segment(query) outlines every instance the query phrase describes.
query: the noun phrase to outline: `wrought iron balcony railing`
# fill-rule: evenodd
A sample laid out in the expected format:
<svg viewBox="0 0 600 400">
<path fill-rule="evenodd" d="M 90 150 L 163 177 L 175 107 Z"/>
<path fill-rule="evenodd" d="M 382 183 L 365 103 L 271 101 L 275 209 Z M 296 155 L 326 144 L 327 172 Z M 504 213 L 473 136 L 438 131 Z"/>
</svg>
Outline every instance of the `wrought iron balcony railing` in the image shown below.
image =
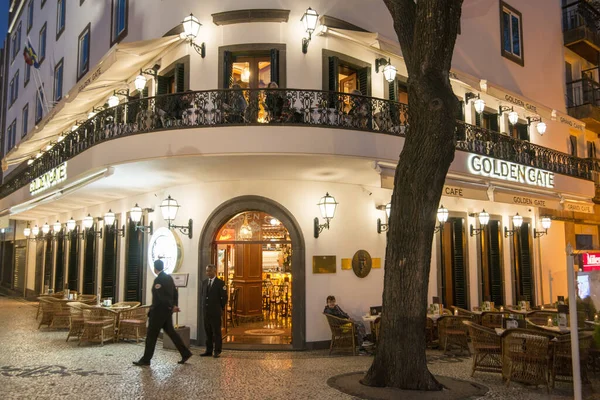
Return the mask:
<svg viewBox="0 0 600 400">
<path fill-rule="evenodd" d="M 586 105 L 600 106 L 600 83 L 584 74 L 584 78 L 569 82 L 566 85 L 566 100 L 568 108 Z"/>
<path fill-rule="evenodd" d="M 586 0 L 577 0 L 563 6 L 563 31 L 565 34 L 565 44 L 569 44 L 578 40 L 589 40 L 596 44 L 600 44 L 600 11 Z"/>
<path fill-rule="evenodd" d="M 220 126 L 310 126 L 359 130 L 401 136 L 408 133 L 408 106 L 398 102 L 342 93 L 312 90 L 284 89 L 226 89 L 206 91 L 186 92 L 134 100 L 103 111 L 90 118 L 31 164 L 7 179 L 0 189 L 0 199 L 28 184 L 31 180 L 96 145 L 117 138 L 157 131 Z M 591 162 L 575 157 L 459 121 L 457 125 L 457 149 L 545 169 L 553 172 L 591 180 Z"/>
</svg>

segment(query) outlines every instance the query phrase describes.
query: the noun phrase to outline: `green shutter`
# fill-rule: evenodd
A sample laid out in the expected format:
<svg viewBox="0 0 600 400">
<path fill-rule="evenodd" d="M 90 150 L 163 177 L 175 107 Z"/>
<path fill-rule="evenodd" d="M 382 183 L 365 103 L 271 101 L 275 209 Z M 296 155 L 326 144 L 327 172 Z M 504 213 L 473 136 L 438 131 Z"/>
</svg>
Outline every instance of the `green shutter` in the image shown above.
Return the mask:
<svg viewBox="0 0 600 400">
<path fill-rule="evenodd" d="M 522 296 L 533 305 L 535 301 L 533 287 L 533 272 L 531 256 L 531 250 L 529 245 L 530 239 L 530 225 L 528 222 L 524 222 L 519 230 L 517 239 L 518 245 L 519 279 L 519 287 L 517 293 L 517 299 Z"/>
<path fill-rule="evenodd" d="M 518 134 L 520 140 L 529 141 L 530 139 L 528 128 L 528 126 L 523 124 L 517 124 L 516 126 Z"/>
<path fill-rule="evenodd" d="M 338 77 L 339 63 L 339 58 L 331 55 L 328 59 L 329 68 L 328 69 L 329 74 L 328 75 L 328 91 L 339 92 L 339 81 Z"/>
<path fill-rule="evenodd" d="M 142 301 L 143 267 L 144 233 L 135 228 L 135 223 L 130 221 L 127 228 L 127 255 L 125 275 L 125 301 Z"/>
<path fill-rule="evenodd" d="M 272 82 L 276 82 L 280 87 L 279 62 L 279 50 L 277 49 L 271 49 L 270 52 L 270 75 L 271 73 L 270 80 Z"/>
<path fill-rule="evenodd" d="M 84 266 L 83 267 L 83 294 L 96 294 L 96 289 L 95 285 L 96 279 L 96 265 L 95 261 L 96 255 L 96 238 L 95 234 L 85 234 Z M 96 225 L 93 225 L 91 229 L 95 231 Z"/>
<path fill-rule="evenodd" d="M 504 300 L 502 288 L 502 270 L 500 246 L 500 237 L 501 233 L 500 228 L 500 222 L 496 220 L 490 220 L 488 224 L 487 234 L 488 244 L 487 248 L 488 250 L 487 255 L 489 271 L 489 282 L 491 301 L 498 305 L 504 304 Z"/>
<path fill-rule="evenodd" d="M 36 253 L 35 276 L 35 284 L 34 289 L 36 294 L 41 294 L 43 290 L 43 278 L 44 274 L 43 263 L 44 257 L 43 246 L 43 242 L 38 241 L 36 244 Z"/>
<path fill-rule="evenodd" d="M 394 81 L 388 83 L 389 90 L 388 99 L 392 101 L 399 101 L 398 96 L 398 83 L 397 79 L 392 80 Z"/>
<path fill-rule="evenodd" d="M 55 283 L 54 288 L 55 292 L 62 291 L 64 288 L 64 235 L 62 231 L 57 234 L 56 257 L 56 272 Z"/>
<path fill-rule="evenodd" d="M 362 95 L 369 96 L 371 95 L 370 84 L 370 75 L 371 69 L 370 67 L 366 67 L 361 69 L 357 72 L 358 83 L 359 89 Z"/>
<path fill-rule="evenodd" d="M 231 87 L 232 82 L 232 78 L 233 58 L 231 51 L 224 51 L 223 58 L 223 88 L 227 89 Z"/>
<path fill-rule="evenodd" d="M 53 244 L 52 235 L 48 234 L 45 239 L 46 245 L 45 257 L 44 268 L 44 285 L 48 285 L 49 288 L 52 288 L 53 266 Z"/>
<path fill-rule="evenodd" d="M 69 250 L 68 273 L 68 289 L 78 291 L 79 289 L 79 248 L 79 239 L 77 233 L 74 229 L 69 235 Z"/>
<path fill-rule="evenodd" d="M 479 113 L 475 112 L 475 125 L 479 127 L 482 127 L 482 115 Z"/>
<path fill-rule="evenodd" d="M 13 271 L 13 243 L 8 241 L 3 242 L 2 273 L 2 281 L 7 287 L 12 289 Z"/>
<path fill-rule="evenodd" d="M 176 93 L 180 93 L 185 91 L 185 65 L 183 64 L 179 63 L 175 65 L 174 79 L 175 81 Z"/>
<path fill-rule="evenodd" d="M 462 218 L 452 218 L 452 252 L 453 274 L 452 279 L 453 281 L 454 305 L 463 308 L 468 309 L 467 299 L 466 274 L 466 270 L 464 248 L 464 222 Z"/>
<path fill-rule="evenodd" d="M 111 297 L 116 303 L 116 278 L 117 256 L 117 244 L 118 236 L 115 229 L 104 229 L 104 246 L 103 257 L 102 278 L 101 297 L 104 298 Z M 115 221 L 115 226 L 118 226 L 118 221 Z"/>
<path fill-rule="evenodd" d="M 490 128 L 490 130 L 495 132 L 499 132 L 499 126 L 498 115 L 496 114 L 489 114 Z"/>
<path fill-rule="evenodd" d="M 169 89 L 169 78 L 167 77 L 161 76 L 157 76 L 157 91 L 156 95 L 160 95 L 167 94 Z"/>
</svg>

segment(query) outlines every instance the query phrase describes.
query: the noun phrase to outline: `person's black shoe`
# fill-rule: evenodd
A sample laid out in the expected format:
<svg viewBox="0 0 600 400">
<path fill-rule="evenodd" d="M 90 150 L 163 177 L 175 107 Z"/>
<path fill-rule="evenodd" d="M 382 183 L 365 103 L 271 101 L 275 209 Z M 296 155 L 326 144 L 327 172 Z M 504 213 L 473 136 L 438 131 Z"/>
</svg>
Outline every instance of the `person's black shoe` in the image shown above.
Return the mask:
<svg viewBox="0 0 600 400">
<path fill-rule="evenodd" d="M 185 356 L 184 355 L 180 361 L 178 361 L 178 364 L 185 364 L 185 362 L 193 355 L 191 352 Z"/>
<path fill-rule="evenodd" d="M 219 351 L 218 353 L 214 353 L 213 357 L 215 358 L 219 358 L 221 353 Z"/>
<path fill-rule="evenodd" d="M 135 361 L 134 360 L 133 365 L 140 366 L 150 366 L 150 362 L 148 361 L 142 360 L 138 360 L 140 361 Z"/>
<path fill-rule="evenodd" d="M 212 355 L 212 353 L 210 352 L 205 352 L 201 354 L 200 353 L 200 357 L 207 357 Z"/>
</svg>

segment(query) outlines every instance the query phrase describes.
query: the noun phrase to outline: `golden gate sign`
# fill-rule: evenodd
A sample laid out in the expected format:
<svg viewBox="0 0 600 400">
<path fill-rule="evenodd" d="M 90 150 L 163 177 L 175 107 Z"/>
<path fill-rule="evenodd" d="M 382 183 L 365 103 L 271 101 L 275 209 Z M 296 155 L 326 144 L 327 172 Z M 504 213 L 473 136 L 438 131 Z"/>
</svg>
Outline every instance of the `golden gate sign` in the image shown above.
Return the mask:
<svg viewBox="0 0 600 400">
<path fill-rule="evenodd" d="M 57 167 L 56 167 L 45 173 L 39 177 L 35 178 L 30 184 L 30 194 L 34 195 L 44 191 L 54 186 L 63 181 L 67 179 L 67 162 L 65 162 Z"/>
</svg>

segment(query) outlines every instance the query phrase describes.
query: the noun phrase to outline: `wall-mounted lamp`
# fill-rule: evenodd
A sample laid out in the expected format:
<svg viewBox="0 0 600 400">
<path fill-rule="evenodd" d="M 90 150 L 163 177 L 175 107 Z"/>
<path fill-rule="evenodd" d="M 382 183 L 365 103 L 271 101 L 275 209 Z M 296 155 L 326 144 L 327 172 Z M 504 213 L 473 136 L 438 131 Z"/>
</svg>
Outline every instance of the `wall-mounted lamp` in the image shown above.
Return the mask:
<svg viewBox="0 0 600 400">
<path fill-rule="evenodd" d="M 326 195 L 321 198 L 318 204 L 322 218 L 326 220 L 326 224 L 319 224 L 319 218 L 315 216 L 314 223 L 314 237 L 318 238 L 320 233 L 326 228 L 329 229 L 329 224 L 330 220 L 334 218 L 336 208 L 338 204 L 333 196 L 330 196 L 327 191 Z"/>
<path fill-rule="evenodd" d="M 519 117 L 518 112 L 514 111 L 514 107 L 510 106 L 499 106 L 499 115 L 501 115 L 505 112 L 508 112 L 508 118 L 509 122 L 511 125 L 515 125 L 518 121 Z"/>
<path fill-rule="evenodd" d="M 67 222 L 66 224 L 67 232 L 71 232 L 76 229 L 77 225 L 76 226 L 76 221 L 71 217 Z"/>
<path fill-rule="evenodd" d="M 27 226 L 23 231 L 24 236 L 29 240 L 38 241 L 44 240 L 44 236 L 39 236 L 40 230 L 38 226 L 36 225 L 32 228 L 31 229 L 29 223 L 27 223 Z"/>
<path fill-rule="evenodd" d="M 62 231 L 62 224 L 57 220 L 53 225 L 53 232 L 55 235 Z"/>
<path fill-rule="evenodd" d="M 484 111 L 485 107 L 486 104 L 484 100 L 480 98 L 480 94 L 476 94 L 471 92 L 467 92 L 465 95 L 465 103 L 468 104 L 471 99 L 475 99 L 474 104 L 475 111 L 479 114 L 480 114 Z"/>
<path fill-rule="evenodd" d="M 480 226 L 480 228 L 476 228 L 475 229 L 473 225 L 470 225 L 470 237 L 475 236 L 480 234 L 485 228 L 489 222 L 490 217 L 489 213 L 487 213 L 484 208 L 481 212 L 477 214 Z M 470 214 L 470 216 L 474 216 L 474 214 Z"/>
<path fill-rule="evenodd" d="M 101 106 L 97 106 L 99 107 L 93 107 L 92 112 L 91 110 L 88 114 L 88 119 L 90 119 L 92 118 L 98 113 L 105 110 L 105 107 Z"/>
<path fill-rule="evenodd" d="M 541 218 L 541 223 L 544 230 L 545 231 L 537 231 L 534 227 L 534 238 L 537 238 L 547 234 L 549 232 L 547 232 L 551 225 L 551 218 L 547 216 Z"/>
<path fill-rule="evenodd" d="M 380 218 L 377 219 L 377 233 L 379 234 L 383 232 L 388 231 L 389 227 L 389 220 L 391 212 L 391 203 L 387 203 L 386 205 L 382 205 L 375 207 L 380 210 L 385 210 L 386 214 L 386 219 L 387 223 L 382 223 Z"/>
<path fill-rule="evenodd" d="M 537 116 L 538 117 L 527 117 L 528 123 L 530 126 L 532 122 L 537 122 L 536 128 L 539 134 L 542 135 L 546 132 L 547 127 L 546 123 L 543 122 L 541 117 Z"/>
<path fill-rule="evenodd" d="M 140 69 L 139 75 L 135 78 L 134 82 L 134 86 L 137 91 L 141 93 L 146 88 L 147 79 L 145 75 L 149 75 L 156 79 L 158 75 L 158 70 L 160 69 L 160 65 L 156 64 L 151 68 L 145 69 Z"/>
<path fill-rule="evenodd" d="M 160 206 L 163 217 L 165 221 L 167 221 L 169 230 L 174 228 L 179 229 L 182 234 L 187 235 L 191 240 L 193 236 L 193 220 L 190 218 L 187 226 L 178 226 L 171 223 L 175 218 L 180 207 L 176 200 L 171 198 L 170 194 L 167 199 L 163 200 Z"/>
<path fill-rule="evenodd" d="M 102 230 L 95 231 L 93 228 L 94 222 L 93 216 L 92 218 L 90 214 L 87 215 L 89 216 L 84 217 L 82 223 L 86 235 L 99 236 L 99 238 L 102 238 Z"/>
<path fill-rule="evenodd" d="M 309 42 L 310 44 L 312 34 L 315 30 L 317 25 L 319 15 L 316 11 L 309 7 L 303 15 L 300 21 L 303 23 L 306 33 L 308 33 L 308 38 L 302 38 L 302 51 L 305 55 L 307 53 Z"/>
<path fill-rule="evenodd" d="M 206 47 L 204 42 L 200 45 L 195 44 L 195 40 L 198 36 L 201 25 L 196 17 L 195 18 L 191 12 L 182 22 L 184 30 L 184 34 L 190 45 L 202 58 L 205 58 L 206 52 Z"/>
<path fill-rule="evenodd" d="M 449 211 L 442 205 L 441 205 L 437 212 L 437 217 L 439 224 L 439 225 L 435 227 L 434 232 L 435 233 L 439 232 L 443 232 L 444 226 L 444 225 L 447 221 L 449 216 Z"/>
<path fill-rule="evenodd" d="M 391 63 L 391 59 L 377 58 L 375 64 L 377 74 L 379 71 L 379 67 L 384 66 L 382 71 L 386 81 L 390 83 L 394 81 L 396 77 L 397 69 Z"/>
<path fill-rule="evenodd" d="M 125 226 L 123 225 L 120 229 L 115 227 L 114 225 L 116 220 L 116 216 L 115 215 L 112 211 L 113 210 L 109 209 L 109 212 L 105 213 L 104 218 L 104 226 L 106 230 L 107 228 L 107 232 L 110 230 L 114 230 L 118 236 L 119 234 L 123 237 L 125 237 Z"/>
<path fill-rule="evenodd" d="M 119 89 L 121 90 L 116 90 L 112 93 L 114 94 L 108 98 L 107 102 L 109 107 L 111 108 L 116 106 L 120 104 L 120 100 L 118 96 L 123 96 L 129 98 L 129 89 Z"/>
<path fill-rule="evenodd" d="M 513 236 L 516 232 L 518 232 L 523 222 L 523 217 L 521 216 L 517 213 L 512 219 L 513 225 L 513 230 L 508 230 L 506 226 L 504 229 L 505 237 Z"/>
<path fill-rule="evenodd" d="M 143 213 L 143 209 L 136 203 L 134 207 L 130 211 L 130 217 L 131 221 L 135 223 L 135 229 L 151 235 L 153 234 L 153 223 L 151 220 L 150 225 L 146 226 L 140 225 Z M 151 209 L 146 209 L 150 212 L 154 211 Z"/>
<path fill-rule="evenodd" d="M 41 229 L 44 236 L 48 234 L 50 231 L 50 227 L 48 223 L 46 222 L 42 227 L 42 229 Z"/>
</svg>

